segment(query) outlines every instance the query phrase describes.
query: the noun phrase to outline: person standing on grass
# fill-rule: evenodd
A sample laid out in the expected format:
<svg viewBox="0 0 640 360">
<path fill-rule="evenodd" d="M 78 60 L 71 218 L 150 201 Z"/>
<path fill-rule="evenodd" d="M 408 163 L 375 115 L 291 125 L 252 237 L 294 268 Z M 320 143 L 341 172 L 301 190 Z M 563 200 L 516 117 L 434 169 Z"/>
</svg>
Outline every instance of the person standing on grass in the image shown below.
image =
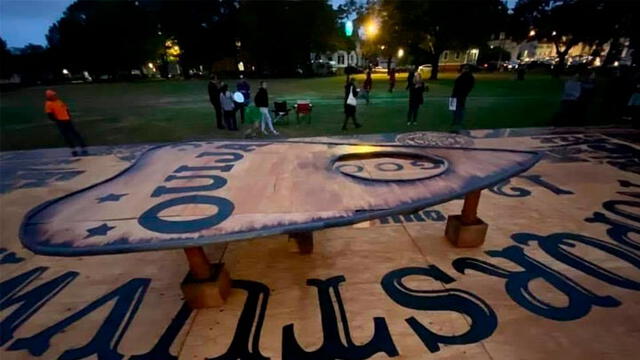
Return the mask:
<svg viewBox="0 0 640 360">
<path fill-rule="evenodd" d="M 580 110 L 580 99 L 582 95 L 582 85 L 579 74 L 575 74 L 566 81 L 564 86 L 560 109 L 556 114 L 553 121 L 555 126 L 575 125 L 578 121 Z"/>
<path fill-rule="evenodd" d="M 208 84 L 208 93 L 210 102 L 214 108 L 216 118 L 217 128 L 220 129 L 224 129 L 222 112 L 220 100 L 220 85 L 216 75 L 213 75 L 211 79 Z"/>
<path fill-rule="evenodd" d="M 249 105 L 251 97 L 250 90 L 250 84 L 246 80 L 241 73 L 240 79 L 236 85 L 236 91 L 240 92 L 244 97 L 244 103 L 238 103 L 238 108 L 240 115 L 241 123 L 244 124 L 245 120 L 245 116 L 244 112 L 247 105 Z"/>
<path fill-rule="evenodd" d="M 462 72 L 455 80 L 451 98 L 455 99 L 456 104 L 453 113 L 453 121 L 454 131 L 457 131 L 463 124 L 464 116 L 464 112 L 466 104 L 466 99 L 473 88 L 475 83 L 475 79 L 471 72 L 470 66 L 465 65 L 462 70 Z"/>
<path fill-rule="evenodd" d="M 236 121 L 235 109 L 235 105 L 231 93 L 228 89 L 228 85 L 222 83 L 220 89 L 220 94 L 219 96 L 224 118 L 225 125 L 228 130 L 237 131 L 238 129 Z"/>
<path fill-rule="evenodd" d="M 410 91 L 413 88 L 416 71 L 414 66 L 412 64 L 409 68 L 409 70 L 407 78 L 407 85 L 406 89 Z"/>
<path fill-rule="evenodd" d="M 395 67 L 391 67 L 388 71 L 389 81 L 389 93 L 392 93 L 395 86 L 396 80 L 396 72 Z"/>
<path fill-rule="evenodd" d="M 417 121 L 417 118 L 419 107 L 424 103 L 423 94 L 425 91 L 425 86 L 419 74 L 415 74 L 412 78 L 412 86 L 409 90 L 409 107 L 407 125 L 415 125 Z"/>
<path fill-rule="evenodd" d="M 262 133 L 266 135 L 265 124 L 274 135 L 279 135 L 279 133 L 275 130 L 273 126 L 271 117 L 269 113 L 269 105 L 268 97 L 267 84 L 264 80 L 260 82 L 260 87 L 254 99 L 255 106 L 260 110 L 261 116 L 260 124 Z"/>
<path fill-rule="evenodd" d="M 69 109 L 65 103 L 59 99 L 56 92 L 50 89 L 45 91 L 45 95 L 46 99 L 44 109 L 49 119 L 55 123 L 68 146 L 72 150 L 71 152 L 72 156 L 84 155 L 88 155 L 85 142 L 72 123 Z M 80 151 L 77 150 L 78 147 Z"/>
<path fill-rule="evenodd" d="M 342 130 L 347 130 L 348 119 L 351 118 L 356 128 L 360 128 L 362 125 L 357 122 L 356 117 L 356 111 L 358 90 L 355 85 L 355 78 L 349 78 L 345 87 L 344 107 L 345 119 L 343 125 Z"/>
<path fill-rule="evenodd" d="M 368 106 L 370 102 L 370 94 L 372 87 L 372 78 L 371 69 L 370 66 L 367 70 L 364 83 L 363 84 L 363 92 L 366 102 Z"/>
</svg>

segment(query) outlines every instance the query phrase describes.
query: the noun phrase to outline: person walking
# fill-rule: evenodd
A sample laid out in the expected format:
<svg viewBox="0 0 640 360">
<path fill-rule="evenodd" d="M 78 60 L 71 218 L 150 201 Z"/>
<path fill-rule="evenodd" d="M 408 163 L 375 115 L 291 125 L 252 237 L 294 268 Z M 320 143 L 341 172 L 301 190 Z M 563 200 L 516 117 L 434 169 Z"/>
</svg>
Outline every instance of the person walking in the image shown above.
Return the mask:
<svg viewBox="0 0 640 360">
<path fill-rule="evenodd" d="M 366 101 L 366 104 L 369 105 L 370 101 L 370 94 L 372 87 L 372 72 L 370 66 L 367 70 L 364 83 L 363 84 L 363 94 Z"/>
<path fill-rule="evenodd" d="M 250 84 L 245 80 L 243 75 L 240 75 L 240 79 L 236 85 L 236 90 L 242 94 L 244 98 L 244 103 L 237 103 L 240 114 L 241 123 L 244 124 L 245 120 L 245 108 L 249 105 L 251 98 L 250 88 Z"/>
<path fill-rule="evenodd" d="M 517 80 L 520 81 L 524 81 L 527 68 L 527 65 L 523 63 L 522 63 L 518 65 L 517 72 Z"/>
<path fill-rule="evenodd" d="M 216 119 L 217 129 L 224 129 L 222 112 L 220 100 L 220 85 L 216 75 L 213 75 L 208 84 L 208 93 L 210 102 L 214 108 Z"/>
<path fill-rule="evenodd" d="M 228 85 L 223 83 L 222 82 L 220 89 L 220 94 L 219 96 L 221 105 L 223 112 L 224 120 L 227 130 L 236 131 L 238 130 L 237 124 L 236 122 L 235 107 L 231 92 L 228 89 Z"/>
<path fill-rule="evenodd" d="M 358 90 L 355 85 L 355 78 L 349 78 L 345 86 L 344 107 L 345 119 L 343 125 L 342 130 L 347 130 L 348 119 L 351 118 L 356 128 L 360 128 L 362 125 L 357 122 L 356 117 L 356 111 Z"/>
<path fill-rule="evenodd" d="M 72 156 L 84 155 L 88 155 L 85 142 L 72 123 L 69 108 L 63 101 L 58 98 L 57 93 L 53 90 L 49 89 L 45 91 L 45 102 L 44 109 L 49 119 L 55 123 L 58 129 L 71 151 Z"/>
<path fill-rule="evenodd" d="M 416 71 L 415 67 L 412 64 L 409 68 L 409 70 L 407 78 L 407 84 L 406 89 L 410 91 L 413 88 Z"/>
<path fill-rule="evenodd" d="M 271 132 L 275 135 L 279 135 L 279 133 L 274 129 L 269 111 L 268 104 L 269 104 L 268 97 L 267 84 L 264 80 L 260 82 L 260 87 L 254 99 L 255 106 L 260 110 L 261 116 L 260 124 L 262 133 L 266 135 L 265 124 Z"/>
<path fill-rule="evenodd" d="M 554 117 L 553 122 L 555 126 L 563 126 L 576 124 L 580 113 L 580 98 L 582 94 L 582 84 L 579 77 L 579 74 L 575 74 L 566 81 L 564 86 L 560 109 Z"/>
<path fill-rule="evenodd" d="M 392 93 L 396 83 L 396 72 L 395 67 L 391 67 L 388 71 L 389 81 L 389 93 Z"/>
<path fill-rule="evenodd" d="M 455 102 L 455 109 L 453 109 L 453 121 L 454 131 L 459 131 L 459 128 L 462 127 L 464 118 L 464 112 L 466 104 L 466 99 L 473 88 L 475 83 L 475 79 L 472 74 L 469 66 L 465 65 L 462 70 L 462 72 L 455 80 L 451 97 Z"/>
<path fill-rule="evenodd" d="M 417 118 L 419 107 L 424 103 L 423 94 L 425 91 L 425 86 L 419 74 L 415 74 L 412 78 L 412 86 L 409 90 L 409 108 L 407 118 L 407 125 L 415 125 L 417 121 Z"/>
</svg>

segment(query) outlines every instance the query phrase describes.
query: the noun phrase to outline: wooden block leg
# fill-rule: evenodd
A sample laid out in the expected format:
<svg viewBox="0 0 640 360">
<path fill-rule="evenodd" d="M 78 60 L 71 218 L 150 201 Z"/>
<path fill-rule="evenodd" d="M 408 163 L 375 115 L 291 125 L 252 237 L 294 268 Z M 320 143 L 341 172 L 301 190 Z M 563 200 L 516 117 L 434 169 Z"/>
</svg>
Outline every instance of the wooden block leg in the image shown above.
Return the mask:
<svg viewBox="0 0 640 360">
<path fill-rule="evenodd" d="M 450 215 L 447 219 L 445 234 L 447 238 L 454 246 L 462 248 L 469 247 L 479 247 L 484 243 L 488 227 L 488 224 L 478 218 L 479 223 L 470 225 L 463 224 L 461 215 Z"/>
<path fill-rule="evenodd" d="M 488 224 L 477 216 L 477 207 L 479 202 L 480 190 L 469 193 L 466 195 L 461 215 L 453 215 L 448 217 L 446 226 L 445 235 L 452 244 L 457 247 L 477 247 L 482 245 L 485 240 L 488 227 Z"/>
<path fill-rule="evenodd" d="M 313 232 L 299 232 L 297 233 L 293 233 L 289 234 L 289 240 L 290 246 L 292 250 L 301 254 L 309 254 L 313 252 Z"/>
<path fill-rule="evenodd" d="M 190 272 L 182 282 L 181 287 L 185 300 L 190 307 L 195 309 L 204 308 L 220 307 L 224 304 L 231 290 L 231 280 L 230 275 L 222 263 L 218 264 L 213 264 L 211 267 L 212 276 L 207 279 L 195 279 Z"/>
<path fill-rule="evenodd" d="M 185 300 L 189 306 L 195 309 L 218 307 L 224 305 L 231 290 L 231 278 L 223 263 L 209 264 L 202 248 L 185 249 L 190 266 L 190 270 L 182 282 L 181 287 Z"/>
</svg>

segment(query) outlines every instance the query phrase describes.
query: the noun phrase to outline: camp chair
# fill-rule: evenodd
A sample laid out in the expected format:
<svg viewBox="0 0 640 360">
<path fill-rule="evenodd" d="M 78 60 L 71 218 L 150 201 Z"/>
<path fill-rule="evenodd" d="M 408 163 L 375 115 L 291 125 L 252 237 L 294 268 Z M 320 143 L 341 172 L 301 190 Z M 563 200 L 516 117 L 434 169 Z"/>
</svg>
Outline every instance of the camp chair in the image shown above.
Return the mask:
<svg viewBox="0 0 640 360">
<path fill-rule="evenodd" d="M 308 100 L 298 100 L 295 107 L 297 123 L 301 122 L 300 121 L 300 115 L 307 115 L 308 117 L 308 123 L 310 123 L 311 119 L 312 103 Z"/>
<path fill-rule="evenodd" d="M 291 109 L 287 107 L 287 102 L 285 101 L 279 101 L 281 102 L 276 101 L 275 103 L 274 101 L 274 109 L 272 110 L 274 114 L 274 123 L 278 122 L 279 120 L 285 118 L 286 116 L 286 124 L 290 123 L 289 122 L 289 113 Z"/>
</svg>

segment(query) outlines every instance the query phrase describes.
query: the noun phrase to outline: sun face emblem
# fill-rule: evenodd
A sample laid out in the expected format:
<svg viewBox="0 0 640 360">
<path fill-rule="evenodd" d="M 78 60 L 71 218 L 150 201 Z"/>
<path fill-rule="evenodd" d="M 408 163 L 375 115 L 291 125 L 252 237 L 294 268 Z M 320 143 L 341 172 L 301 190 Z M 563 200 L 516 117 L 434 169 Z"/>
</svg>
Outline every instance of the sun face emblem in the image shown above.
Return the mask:
<svg viewBox="0 0 640 360">
<path fill-rule="evenodd" d="M 377 152 L 344 154 L 338 157 L 332 164 L 333 169 L 343 174 L 348 176 L 365 180 L 380 181 L 403 181 L 422 180 L 438 176 L 444 173 L 448 168 L 448 162 L 444 159 L 436 156 L 406 152 L 391 152 L 379 151 Z"/>
</svg>

